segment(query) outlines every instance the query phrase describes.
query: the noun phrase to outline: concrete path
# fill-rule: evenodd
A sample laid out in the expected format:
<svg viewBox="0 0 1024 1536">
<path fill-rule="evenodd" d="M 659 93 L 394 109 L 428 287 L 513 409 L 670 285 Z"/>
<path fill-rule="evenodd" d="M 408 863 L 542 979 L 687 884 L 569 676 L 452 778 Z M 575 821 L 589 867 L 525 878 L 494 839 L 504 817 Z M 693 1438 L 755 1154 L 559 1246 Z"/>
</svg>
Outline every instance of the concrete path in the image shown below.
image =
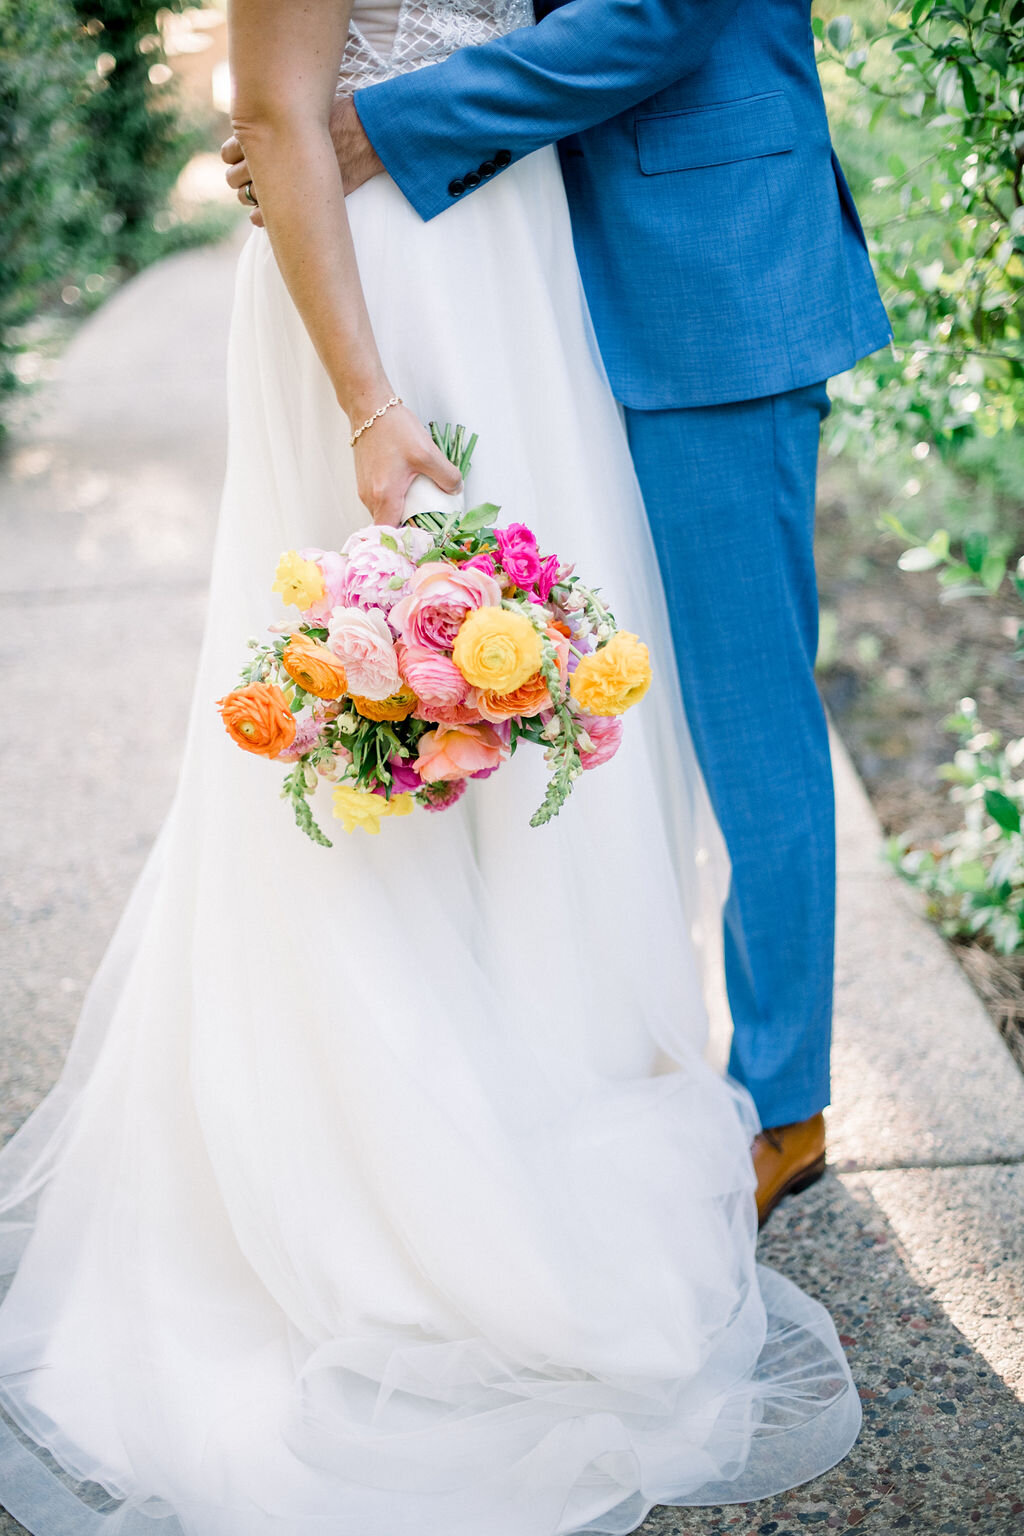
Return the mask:
<svg viewBox="0 0 1024 1536">
<path fill-rule="evenodd" d="M 7 728 L 0 736 L 3 861 L 0 867 L 0 1135 L 9 1135 L 42 1095 L 58 1071 L 82 995 L 170 798 L 200 634 L 223 456 L 223 359 L 235 246 L 171 258 L 121 291 L 81 330 L 0 481 L 0 636 Z M 779 1499 L 716 1511 L 656 1511 L 643 1536 L 794 1536 L 810 1527 L 840 1531 L 1005 1536 L 1024 1528 L 1024 1081 L 946 947 L 918 916 L 912 897 L 882 868 L 878 827 L 844 751 L 835 749 L 841 853 L 835 1104 L 830 1114 L 832 1173 L 817 1188 L 779 1208 L 762 1240 L 763 1257 L 827 1303 L 838 1323 L 865 1403 L 865 1431 L 851 1456 L 830 1475 Z M 0 1536 L 21 1530 L 0 1512 Z"/>
</svg>

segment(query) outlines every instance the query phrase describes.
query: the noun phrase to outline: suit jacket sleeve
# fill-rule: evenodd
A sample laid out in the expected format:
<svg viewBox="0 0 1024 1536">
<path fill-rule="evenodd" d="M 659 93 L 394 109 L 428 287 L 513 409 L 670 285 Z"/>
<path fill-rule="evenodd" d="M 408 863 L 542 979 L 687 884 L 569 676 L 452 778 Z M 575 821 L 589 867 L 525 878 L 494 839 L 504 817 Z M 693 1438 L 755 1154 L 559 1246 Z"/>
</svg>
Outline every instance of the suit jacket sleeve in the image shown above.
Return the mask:
<svg viewBox="0 0 1024 1536">
<path fill-rule="evenodd" d="M 471 175 L 462 195 L 475 189 L 473 175 L 499 155 L 498 171 L 540 147 L 607 120 L 699 67 L 740 0 L 570 0 L 535 26 L 524 27 L 482 45 L 465 47 L 442 62 L 357 91 L 354 102 L 365 131 L 390 174 L 424 220 L 435 216 L 455 201 L 448 185 Z"/>
</svg>

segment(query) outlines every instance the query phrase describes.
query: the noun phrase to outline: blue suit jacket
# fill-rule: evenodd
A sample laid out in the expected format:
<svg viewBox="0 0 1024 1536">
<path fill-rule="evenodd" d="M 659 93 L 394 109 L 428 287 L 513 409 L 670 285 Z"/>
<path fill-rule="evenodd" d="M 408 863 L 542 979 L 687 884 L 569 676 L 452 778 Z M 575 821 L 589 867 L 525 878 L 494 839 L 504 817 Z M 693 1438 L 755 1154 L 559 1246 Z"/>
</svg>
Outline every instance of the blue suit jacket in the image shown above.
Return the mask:
<svg viewBox="0 0 1024 1536">
<path fill-rule="evenodd" d="M 860 222 L 830 141 L 810 26 L 810 0 L 568 0 L 539 22 L 431 66 L 358 91 L 355 102 L 365 130 L 391 175 L 424 219 L 442 213 L 517 159 L 558 140 L 579 263 L 605 366 L 618 399 L 637 410 L 682 407 L 761 397 L 823 380 L 887 343 L 891 333 L 870 266 Z"/>
</svg>

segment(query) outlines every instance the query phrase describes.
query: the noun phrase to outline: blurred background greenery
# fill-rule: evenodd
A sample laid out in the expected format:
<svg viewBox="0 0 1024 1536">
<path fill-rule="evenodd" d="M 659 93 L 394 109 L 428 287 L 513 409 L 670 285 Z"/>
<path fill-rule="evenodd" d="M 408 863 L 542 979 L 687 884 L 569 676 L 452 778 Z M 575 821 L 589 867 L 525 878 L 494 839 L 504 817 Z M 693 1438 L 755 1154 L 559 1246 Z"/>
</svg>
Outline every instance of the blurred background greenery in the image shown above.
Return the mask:
<svg viewBox="0 0 1024 1536">
<path fill-rule="evenodd" d="M 210 154 L 226 133 L 226 83 L 222 66 L 224 17 L 217 8 L 146 4 L 125 0 L 0 0 L 0 435 L 19 407 L 19 395 L 45 371 L 48 357 L 73 322 L 94 308 L 125 278 L 164 254 L 223 234 L 234 218 L 211 175 Z"/>
<path fill-rule="evenodd" d="M 1024 396 L 1024 0 L 814 0 L 813 27 L 834 139 L 860 208 L 896 343 L 834 382 L 821 486 L 818 552 L 822 605 L 819 675 L 823 692 L 893 838 L 892 859 L 926 894 L 937 922 L 957 943 L 1008 1031 L 1024 1030 L 1024 882 L 1021 600 L 1024 590 L 1024 444 L 1019 425 Z M 223 4 L 154 6 L 129 0 L 0 0 L 0 440 L 7 422 L 14 433 L 31 384 L 45 377 L 68 332 L 127 277 L 166 253 L 223 235 L 242 215 L 223 187 L 216 150 L 228 128 Z"/>
</svg>

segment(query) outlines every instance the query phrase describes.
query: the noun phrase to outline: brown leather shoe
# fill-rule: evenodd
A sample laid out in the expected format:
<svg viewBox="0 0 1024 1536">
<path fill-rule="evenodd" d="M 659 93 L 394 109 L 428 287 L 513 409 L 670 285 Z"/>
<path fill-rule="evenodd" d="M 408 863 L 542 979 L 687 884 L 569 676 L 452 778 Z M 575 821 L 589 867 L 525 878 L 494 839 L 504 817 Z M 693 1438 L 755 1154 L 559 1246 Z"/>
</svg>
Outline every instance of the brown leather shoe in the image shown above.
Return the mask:
<svg viewBox="0 0 1024 1536">
<path fill-rule="evenodd" d="M 762 1227 L 779 1202 L 786 1196 L 808 1188 L 822 1177 L 826 1166 L 824 1116 L 820 1113 L 807 1120 L 779 1127 L 763 1129 L 753 1143 L 752 1154 L 757 1180 L 756 1198 L 759 1223 Z"/>
</svg>

